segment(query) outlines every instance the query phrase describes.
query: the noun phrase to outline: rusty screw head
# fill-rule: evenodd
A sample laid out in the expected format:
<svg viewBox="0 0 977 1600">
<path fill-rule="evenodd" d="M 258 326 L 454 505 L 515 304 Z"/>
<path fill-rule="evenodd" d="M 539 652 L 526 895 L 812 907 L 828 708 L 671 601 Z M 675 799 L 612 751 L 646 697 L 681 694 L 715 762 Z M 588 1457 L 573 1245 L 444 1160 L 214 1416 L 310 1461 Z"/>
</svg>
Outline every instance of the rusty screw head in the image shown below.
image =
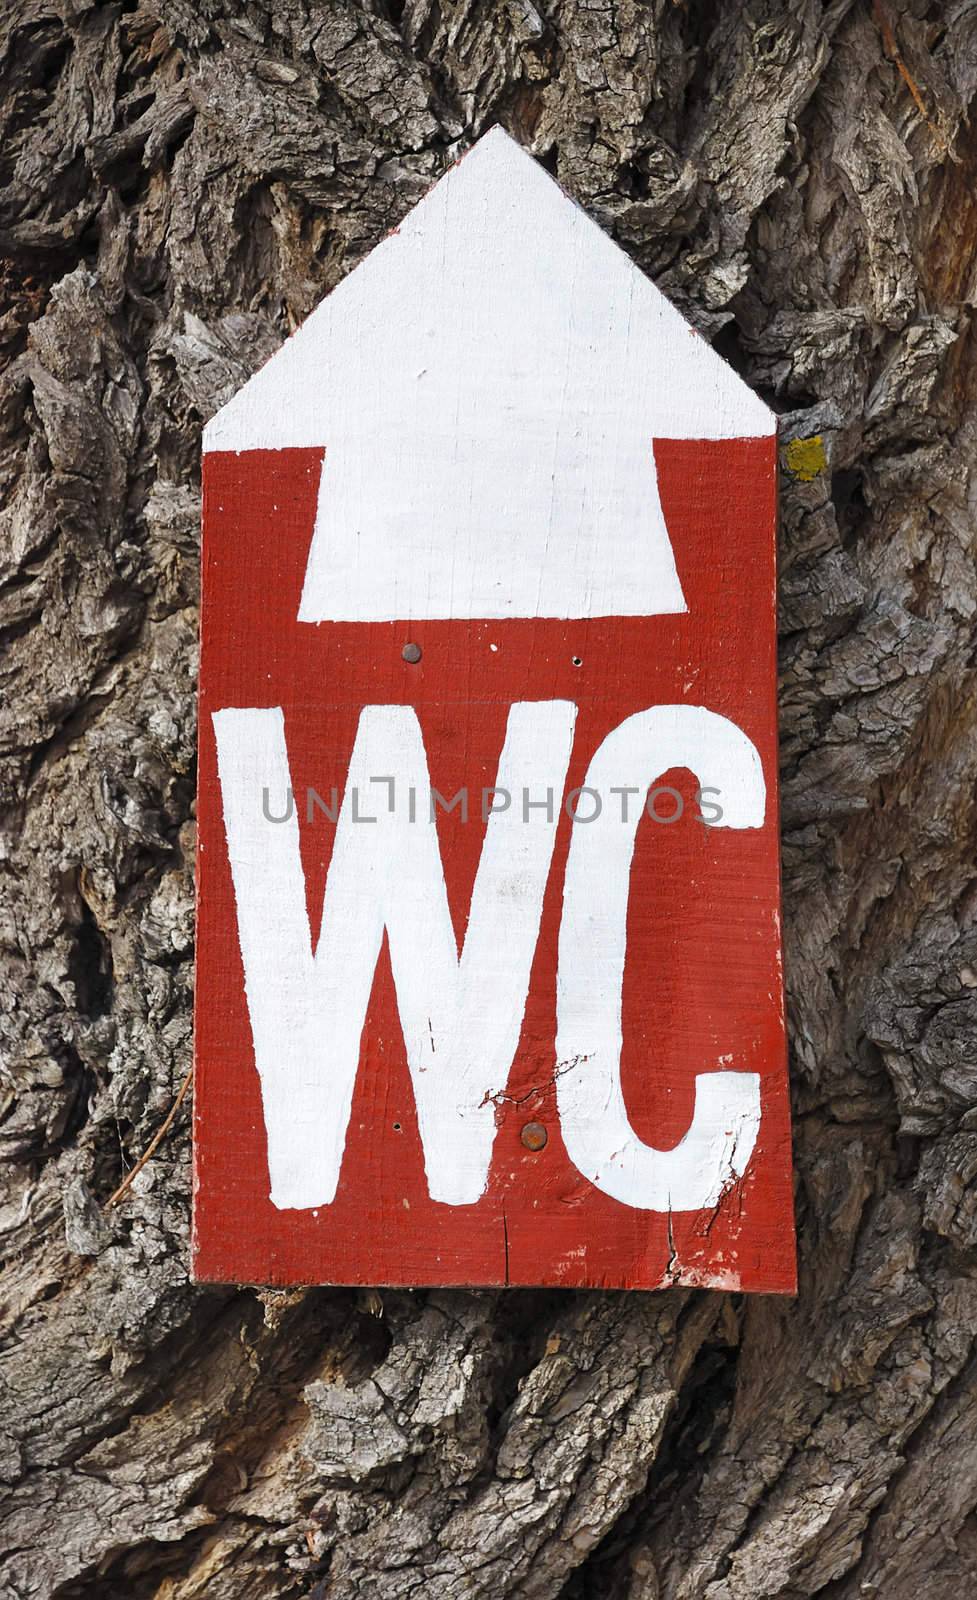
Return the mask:
<svg viewBox="0 0 977 1600">
<path fill-rule="evenodd" d="M 422 653 L 421 648 L 416 642 L 408 642 L 403 646 L 402 653 L 402 657 L 404 661 L 411 664 L 415 664 L 421 660 Z"/>
<path fill-rule="evenodd" d="M 524 1147 L 533 1152 L 538 1152 L 544 1148 L 548 1140 L 547 1130 L 543 1124 L 534 1121 L 526 1124 L 521 1131 L 521 1141 Z"/>
</svg>

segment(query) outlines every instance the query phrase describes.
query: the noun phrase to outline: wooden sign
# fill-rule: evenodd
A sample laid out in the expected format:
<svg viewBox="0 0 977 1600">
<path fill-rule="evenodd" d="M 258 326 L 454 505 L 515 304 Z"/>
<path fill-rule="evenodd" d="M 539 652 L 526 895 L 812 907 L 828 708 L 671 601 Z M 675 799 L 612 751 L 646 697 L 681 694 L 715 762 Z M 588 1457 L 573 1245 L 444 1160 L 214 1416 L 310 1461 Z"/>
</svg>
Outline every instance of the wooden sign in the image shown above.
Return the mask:
<svg viewBox="0 0 977 1600">
<path fill-rule="evenodd" d="M 514 141 L 491 131 L 333 293 L 206 429 L 200 735 L 194 1270 L 198 1279 L 271 1283 L 665 1285 L 791 1291 L 794 1262 L 779 922 L 775 676 L 775 418 L 647 280 Z"/>
</svg>

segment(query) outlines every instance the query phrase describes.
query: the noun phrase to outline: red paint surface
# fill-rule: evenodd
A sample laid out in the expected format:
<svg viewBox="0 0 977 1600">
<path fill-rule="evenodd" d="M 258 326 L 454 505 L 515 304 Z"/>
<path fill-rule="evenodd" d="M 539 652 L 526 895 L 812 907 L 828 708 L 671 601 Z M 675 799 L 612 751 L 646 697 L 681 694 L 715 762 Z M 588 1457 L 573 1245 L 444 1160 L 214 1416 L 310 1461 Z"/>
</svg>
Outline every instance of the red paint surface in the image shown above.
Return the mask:
<svg viewBox="0 0 977 1600">
<path fill-rule="evenodd" d="M 661 499 L 689 611 L 684 615 L 636 619 L 308 625 L 295 621 L 312 531 L 321 459 L 317 449 L 205 457 L 203 635 L 200 701 L 198 974 L 196 1004 L 194 1273 L 200 1280 L 272 1283 L 658 1285 L 675 1282 L 769 1291 L 795 1288 L 789 1122 L 780 964 L 774 613 L 775 440 L 661 443 L 655 446 Z M 259 1083 L 254 1062 L 222 816 L 211 713 L 223 707 L 282 706 L 294 788 L 341 795 L 359 714 L 364 704 L 411 704 L 422 723 L 434 787 L 447 796 L 466 784 L 474 796 L 494 782 L 509 706 L 518 699 L 571 698 L 579 707 L 567 789 L 580 785 L 599 741 L 628 715 L 655 704 L 687 701 L 724 714 L 747 732 L 761 755 L 769 794 L 762 830 L 705 829 L 696 819 L 688 773 L 662 774 L 687 796 L 686 815 L 671 827 L 641 821 L 632 876 L 624 1002 L 623 1088 L 638 1135 L 661 1148 L 679 1141 L 691 1119 L 695 1073 L 714 1067 L 718 1053 L 762 1077 L 762 1121 L 751 1165 L 713 1212 L 664 1215 L 630 1209 L 593 1188 L 569 1162 L 562 1142 L 553 1089 L 557 942 L 570 823 L 564 814 L 558 832 L 523 1029 L 500 1119 L 487 1193 L 475 1207 L 448 1207 L 428 1197 L 409 1075 L 386 950 L 376 973 L 337 1199 L 317 1212 L 278 1211 L 270 1202 Z M 455 929 L 461 941 L 485 828 L 476 814 L 464 825 L 457 813 L 439 818 L 439 835 Z M 310 918 L 315 940 L 334 829 L 321 813 L 308 825 L 299 806 Z M 519 1134 L 529 1120 L 545 1123 L 549 1140 L 538 1154 L 524 1148 Z M 422 662 L 409 666 L 400 655 L 408 638 L 422 644 Z"/>
</svg>

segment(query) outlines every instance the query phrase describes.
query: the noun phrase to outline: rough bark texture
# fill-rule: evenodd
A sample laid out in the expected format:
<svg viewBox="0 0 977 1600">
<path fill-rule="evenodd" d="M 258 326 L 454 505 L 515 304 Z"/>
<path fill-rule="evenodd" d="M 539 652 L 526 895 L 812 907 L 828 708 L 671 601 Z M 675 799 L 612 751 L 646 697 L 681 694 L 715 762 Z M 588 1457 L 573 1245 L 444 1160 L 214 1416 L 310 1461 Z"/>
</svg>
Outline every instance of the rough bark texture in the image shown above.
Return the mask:
<svg viewBox="0 0 977 1600">
<path fill-rule="evenodd" d="M 138 5 L 5 0 L 0 64 L 0 343 L 0 603 L 2 704 L 0 1321 L 0 1595 L 176 1600 L 299 1597 L 669 1600 L 965 1596 L 977 1586 L 977 862 L 974 514 L 977 390 L 971 321 L 977 254 L 977 11 L 969 0 L 745 0 L 248 0 L 142 0 Z M 529 145 L 783 415 L 782 684 L 785 884 L 802 1287 L 797 1303 L 716 1295 L 198 1290 L 186 1282 L 190 1158 L 186 1112 L 118 1207 L 103 1204 L 160 1125 L 189 1066 L 199 442 L 201 424 L 486 125 L 498 119 Z"/>
</svg>

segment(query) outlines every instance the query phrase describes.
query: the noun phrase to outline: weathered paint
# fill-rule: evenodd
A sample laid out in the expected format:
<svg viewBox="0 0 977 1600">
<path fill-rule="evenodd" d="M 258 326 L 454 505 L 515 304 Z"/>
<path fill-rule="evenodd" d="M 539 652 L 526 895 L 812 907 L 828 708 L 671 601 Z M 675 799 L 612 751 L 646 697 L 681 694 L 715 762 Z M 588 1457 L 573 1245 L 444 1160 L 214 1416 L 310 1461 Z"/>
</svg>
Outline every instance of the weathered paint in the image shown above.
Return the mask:
<svg viewBox="0 0 977 1600">
<path fill-rule="evenodd" d="M 778 910 L 774 616 L 775 439 L 773 418 L 659 295 L 512 142 L 496 133 L 479 144 L 208 427 L 205 460 L 194 1273 L 202 1279 L 296 1282 L 695 1284 L 786 1290 L 794 1276 Z M 655 822 L 640 808 L 657 784 L 684 808 L 679 820 Z M 441 403 L 421 398 L 413 342 L 424 338 Z M 467 788 L 470 811 L 429 809 L 429 787 L 448 798 Z M 698 787 L 718 790 L 722 814 L 703 826 Z M 508 809 L 479 803 L 497 790 L 513 793 Z M 471 374 L 485 371 L 476 407 Z"/>
</svg>

